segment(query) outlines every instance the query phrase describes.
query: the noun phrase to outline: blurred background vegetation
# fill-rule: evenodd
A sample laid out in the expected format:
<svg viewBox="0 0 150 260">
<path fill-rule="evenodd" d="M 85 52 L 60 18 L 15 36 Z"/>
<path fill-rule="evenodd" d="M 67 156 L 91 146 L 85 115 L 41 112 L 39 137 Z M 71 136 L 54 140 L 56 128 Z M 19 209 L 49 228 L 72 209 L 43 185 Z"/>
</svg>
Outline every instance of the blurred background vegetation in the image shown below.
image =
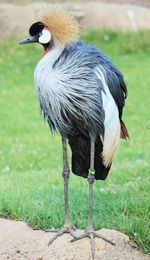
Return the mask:
<svg viewBox="0 0 150 260">
<path fill-rule="evenodd" d="M 51 136 L 48 126 L 44 124 L 43 120 L 40 116 L 40 111 L 38 102 L 33 84 L 33 75 L 34 69 L 42 54 L 42 49 L 34 44 L 23 48 L 17 45 L 20 38 L 19 34 L 17 38 L 12 37 L 0 43 L 0 79 L 1 83 L 0 98 L 0 142 L 1 146 L 0 155 L 0 216 L 25 221 L 34 228 L 39 228 L 44 229 L 52 227 L 60 227 L 63 223 L 63 181 L 61 177 L 62 163 L 61 141 L 58 134 Z M 114 31 L 104 30 L 88 30 L 82 34 L 82 40 L 90 44 L 97 46 L 104 53 L 109 56 L 112 60 L 120 69 L 124 75 L 128 86 L 129 93 L 124 114 L 124 120 L 129 130 L 131 138 L 130 142 L 121 141 L 120 149 L 114 163 L 110 174 L 108 178 L 105 182 L 97 181 L 94 188 L 94 225 L 97 230 L 103 227 L 119 230 L 129 235 L 132 240 L 136 242 L 145 253 L 149 253 L 149 235 L 150 193 L 149 184 L 150 162 L 150 118 L 149 113 L 150 93 L 149 89 L 150 83 L 150 76 L 149 72 L 150 64 L 150 31 L 122 32 Z M 71 218 L 74 225 L 80 228 L 85 228 L 87 224 L 88 214 L 88 185 L 86 180 L 75 176 L 72 173 L 70 180 L 70 196 Z"/>
</svg>

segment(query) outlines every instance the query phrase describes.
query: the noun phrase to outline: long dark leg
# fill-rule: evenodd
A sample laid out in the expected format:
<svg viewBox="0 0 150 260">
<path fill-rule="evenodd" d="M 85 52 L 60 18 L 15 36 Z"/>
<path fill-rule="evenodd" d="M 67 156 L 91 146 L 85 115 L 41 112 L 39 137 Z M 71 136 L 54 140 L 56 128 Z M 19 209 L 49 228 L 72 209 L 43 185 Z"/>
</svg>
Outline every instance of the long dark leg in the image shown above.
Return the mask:
<svg viewBox="0 0 150 260">
<path fill-rule="evenodd" d="M 84 234 L 80 236 L 73 239 L 72 242 L 76 241 L 83 238 L 88 237 L 90 238 L 92 254 L 93 260 L 95 257 L 95 244 L 94 237 L 98 237 L 101 238 L 107 242 L 108 242 L 113 245 L 115 244 L 111 241 L 105 238 L 96 232 L 94 231 L 93 224 L 93 187 L 95 179 L 94 161 L 95 149 L 95 140 L 91 139 L 91 145 L 90 162 L 90 167 L 88 175 L 89 189 L 89 223 L 87 228 Z"/>
<path fill-rule="evenodd" d="M 64 196 L 65 216 L 64 227 L 61 228 L 57 230 L 46 230 L 48 231 L 52 231 L 57 232 L 50 240 L 48 244 L 49 245 L 58 237 L 64 234 L 65 233 L 70 233 L 74 238 L 73 230 L 75 229 L 73 225 L 70 224 L 69 215 L 69 211 L 68 194 L 68 184 L 70 171 L 68 162 L 67 149 L 67 141 L 66 137 L 62 137 L 63 156 L 63 170 L 62 174 L 64 181 Z"/>
<path fill-rule="evenodd" d="M 70 225 L 69 216 L 69 211 L 68 194 L 68 183 L 69 179 L 70 171 L 68 163 L 67 146 L 67 139 L 62 137 L 63 154 L 63 171 L 62 175 L 64 179 L 64 195 L 65 211 L 65 224 L 66 226 Z"/>
<path fill-rule="evenodd" d="M 94 161 L 95 147 L 95 141 L 91 140 L 91 146 L 90 163 L 90 167 L 88 176 L 89 188 L 89 223 L 87 228 L 87 232 L 89 233 L 91 244 L 92 253 L 93 259 L 95 256 L 95 245 L 93 233 L 94 229 L 93 228 L 93 187 L 95 179 Z"/>
<path fill-rule="evenodd" d="M 88 231 L 93 231 L 93 187 L 95 179 L 94 161 L 95 147 L 95 141 L 91 140 L 91 150 L 90 163 L 90 167 L 88 176 L 89 188 L 89 218 Z"/>
</svg>

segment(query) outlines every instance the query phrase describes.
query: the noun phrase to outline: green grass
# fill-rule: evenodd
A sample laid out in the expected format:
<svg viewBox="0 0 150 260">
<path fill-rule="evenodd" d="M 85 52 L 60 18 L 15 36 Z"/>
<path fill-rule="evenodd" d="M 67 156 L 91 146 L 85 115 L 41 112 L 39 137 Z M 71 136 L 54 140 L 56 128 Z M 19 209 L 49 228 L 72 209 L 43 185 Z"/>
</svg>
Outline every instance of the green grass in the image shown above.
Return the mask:
<svg viewBox="0 0 150 260">
<path fill-rule="evenodd" d="M 61 176 L 62 166 L 62 160 L 61 141 L 59 135 L 51 136 L 48 126 L 44 124 L 39 112 L 39 106 L 33 84 L 33 73 L 35 65 L 42 55 L 42 50 L 35 45 L 23 46 L 25 47 L 18 46 L 18 40 L 12 40 L 0 45 L 0 79 L 1 83 L 0 108 L 0 141 L 1 145 L 0 154 L 0 216 L 25 221 L 34 228 L 41 228 L 60 227 L 63 223 L 63 184 Z M 98 32 L 92 31 L 84 35 L 83 38 L 86 42 L 94 44 L 102 49 L 104 53 L 108 55 L 124 74 L 128 85 L 129 93 L 126 106 L 124 113 L 124 120 L 130 132 L 131 140 L 129 143 L 122 141 L 120 147 L 118 155 L 114 161 L 112 169 L 107 180 L 104 182 L 97 181 L 94 186 L 94 225 L 97 230 L 103 227 L 119 230 L 129 235 L 140 247 L 145 253 L 149 253 L 149 245 L 150 241 L 148 236 L 149 226 L 149 213 L 150 199 L 149 184 L 150 162 L 150 144 L 149 140 L 150 126 L 149 106 L 150 94 L 150 36 L 149 32 L 132 34 L 124 34 L 108 32 Z M 75 176 L 72 174 L 70 180 L 70 201 L 71 219 L 73 224 L 80 228 L 85 228 L 88 221 L 88 185 L 86 180 Z M 104 188 L 103 193 L 100 188 Z"/>
</svg>

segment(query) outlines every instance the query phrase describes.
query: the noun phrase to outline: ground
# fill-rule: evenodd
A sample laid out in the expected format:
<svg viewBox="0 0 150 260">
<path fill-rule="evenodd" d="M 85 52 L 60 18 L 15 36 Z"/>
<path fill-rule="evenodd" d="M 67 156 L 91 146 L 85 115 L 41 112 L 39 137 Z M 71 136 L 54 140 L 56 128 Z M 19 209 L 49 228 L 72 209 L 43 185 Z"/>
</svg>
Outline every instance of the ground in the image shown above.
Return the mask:
<svg viewBox="0 0 150 260">
<path fill-rule="evenodd" d="M 49 247 L 47 245 L 48 241 L 53 234 L 53 233 L 41 231 L 42 230 L 33 230 L 23 222 L 12 221 L 4 219 L 0 219 L 0 259 L 3 260 L 9 259 L 14 260 L 23 260 L 27 259 L 34 260 L 53 260 L 57 259 L 66 260 L 86 260 L 91 259 L 91 249 L 89 240 L 86 238 L 81 241 L 78 241 L 74 243 L 70 242 L 71 237 L 67 234 L 63 235 L 57 240 Z M 150 258 L 141 254 L 137 249 L 133 249 L 133 246 L 130 245 L 128 236 L 116 231 L 108 229 L 103 229 L 99 232 L 104 235 L 109 239 L 116 243 L 116 246 L 112 246 L 100 239 L 95 239 L 96 245 L 96 255 L 95 259 L 108 260 L 126 260 L 124 259 L 133 260 L 145 260 Z M 84 231 L 79 230 L 75 232 L 80 233 Z"/>
</svg>

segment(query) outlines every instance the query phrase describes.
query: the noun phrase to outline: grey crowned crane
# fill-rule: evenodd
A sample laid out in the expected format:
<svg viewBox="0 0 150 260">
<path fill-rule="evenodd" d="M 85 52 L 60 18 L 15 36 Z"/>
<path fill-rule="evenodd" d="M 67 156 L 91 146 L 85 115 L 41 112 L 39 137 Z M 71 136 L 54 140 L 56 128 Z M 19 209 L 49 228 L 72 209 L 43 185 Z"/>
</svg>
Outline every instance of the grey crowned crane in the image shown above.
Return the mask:
<svg viewBox="0 0 150 260">
<path fill-rule="evenodd" d="M 57 5 L 51 5 L 45 9 L 44 8 L 38 21 L 31 25 L 28 38 L 21 41 L 20 44 L 39 43 L 44 47 L 44 54 L 35 69 L 34 76 L 34 81 L 42 112 L 50 127 L 51 131 L 58 131 L 62 137 L 63 159 L 64 194 L 65 206 L 65 221 L 64 225 L 52 238 L 49 242 L 50 245 L 56 238 L 64 233 L 70 233 L 73 237 L 73 241 L 86 237 L 90 237 L 93 258 L 95 253 L 94 237 L 100 237 L 108 242 L 113 243 L 94 231 L 92 219 L 93 197 L 93 185 L 95 180 L 105 180 L 111 167 L 112 161 L 117 150 L 121 138 L 128 139 L 129 135 L 122 118 L 122 114 L 127 94 L 127 88 L 125 84 L 123 76 L 113 63 L 96 48 L 78 40 L 80 31 L 80 27 L 77 21 L 65 10 Z M 69 217 L 68 192 L 69 167 L 67 155 L 67 143 L 68 141 L 72 152 L 72 172 L 77 175 L 88 179 L 89 187 L 89 224 L 84 234 L 78 237 L 74 234 L 74 229 L 70 222 Z"/>
</svg>

